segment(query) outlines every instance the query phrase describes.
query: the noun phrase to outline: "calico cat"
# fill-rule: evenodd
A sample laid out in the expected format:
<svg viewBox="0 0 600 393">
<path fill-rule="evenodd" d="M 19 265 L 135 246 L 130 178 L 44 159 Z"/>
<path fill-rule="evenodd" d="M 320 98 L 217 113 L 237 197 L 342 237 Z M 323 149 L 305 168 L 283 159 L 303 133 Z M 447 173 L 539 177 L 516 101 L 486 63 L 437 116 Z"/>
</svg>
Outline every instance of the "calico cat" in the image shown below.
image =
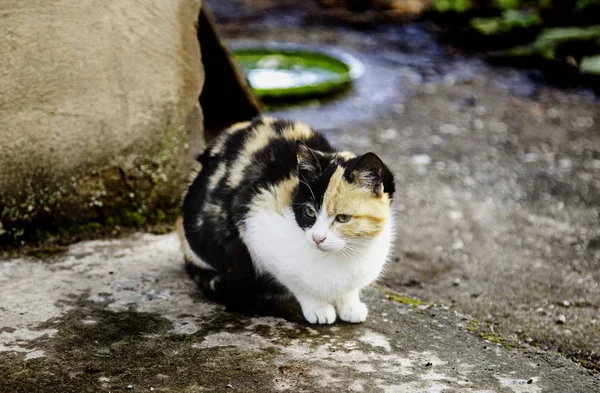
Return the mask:
<svg viewBox="0 0 600 393">
<path fill-rule="evenodd" d="M 284 291 L 290 291 L 299 302 L 306 320 L 311 323 L 330 324 L 336 320 L 336 316 L 345 321 L 355 323 L 365 321 L 368 311 L 359 298 L 360 290 L 378 277 L 388 257 L 393 236 L 393 220 L 390 207 L 395 188 L 393 174 L 374 153 L 367 153 L 361 156 L 335 150 L 323 136 L 305 124 L 263 117 L 237 124 L 224 131 L 198 158 L 202 168 L 188 190 L 183 202 L 181 236 L 187 271 L 207 296 L 230 306 L 242 305 L 261 294 Z"/>
</svg>

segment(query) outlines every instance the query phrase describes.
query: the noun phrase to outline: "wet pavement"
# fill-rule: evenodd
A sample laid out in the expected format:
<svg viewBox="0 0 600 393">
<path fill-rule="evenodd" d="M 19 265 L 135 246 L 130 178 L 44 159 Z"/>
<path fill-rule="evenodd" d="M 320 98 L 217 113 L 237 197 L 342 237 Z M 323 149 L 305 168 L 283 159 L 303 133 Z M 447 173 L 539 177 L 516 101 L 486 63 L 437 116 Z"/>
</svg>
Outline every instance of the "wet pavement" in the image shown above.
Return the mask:
<svg viewBox="0 0 600 393">
<path fill-rule="evenodd" d="M 225 35 L 233 42 L 252 43 L 270 41 L 299 43 L 341 49 L 355 56 L 365 64 L 365 74 L 349 92 L 326 100 L 314 100 L 290 107 L 268 108 L 276 115 L 305 121 L 324 131 L 337 146 L 357 152 L 373 151 L 381 155 L 395 173 L 399 190 L 396 199 L 397 238 L 394 257 L 383 282 L 398 291 L 430 301 L 443 303 L 477 318 L 483 330 L 496 332 L 506 339 L 525 342 L 561 353 L 592 368 L 600 368 L 600 101 L 590 90 L 562 90 L 545 84 L 539 72 L 492 66 L 475 55 L 467 55 L 439 43 L 444 34 L 425 22 L 354 28 L 321 22 L 299 8 L 260 9 L 249 6 L 228 10 L 223 2 L 213 7 Z"/>
</svg>

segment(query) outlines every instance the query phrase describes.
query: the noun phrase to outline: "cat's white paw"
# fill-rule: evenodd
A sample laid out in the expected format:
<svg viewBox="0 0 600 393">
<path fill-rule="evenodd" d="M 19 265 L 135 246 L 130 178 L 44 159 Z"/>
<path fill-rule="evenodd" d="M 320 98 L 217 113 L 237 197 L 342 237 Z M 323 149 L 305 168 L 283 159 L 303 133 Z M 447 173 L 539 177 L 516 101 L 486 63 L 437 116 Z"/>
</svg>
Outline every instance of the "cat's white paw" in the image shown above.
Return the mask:
<svg viewBox="0 0 600 393">
<path fill-rule="evenodd" d="M 356 301 L 351 303 L 345 304 L 341 306 L 338 313 L 341 320 L 352 323 L 357 323 L 364 322 L 368 314 L 368 310 L 365 304 L 359 301 Z"/>
<path fill-rule="evenodd" d="M 322 305 L 314 305 L 308 306 L 302 305 L 302 310 L 305 318 L 309 323 L 314 324 L 331 324 L 335 322 L 336 318 L 336 313 L 335 309 L 332 305 L 328 304 Z"/>
</svg>

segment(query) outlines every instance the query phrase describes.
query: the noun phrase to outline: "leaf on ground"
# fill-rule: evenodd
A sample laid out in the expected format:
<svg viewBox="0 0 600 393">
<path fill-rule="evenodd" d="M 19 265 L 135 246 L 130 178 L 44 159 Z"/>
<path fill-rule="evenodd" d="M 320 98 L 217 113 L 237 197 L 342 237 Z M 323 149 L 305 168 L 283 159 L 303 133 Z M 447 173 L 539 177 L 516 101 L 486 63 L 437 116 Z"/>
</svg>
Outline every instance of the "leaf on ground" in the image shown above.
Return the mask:
<svg viewBox="0 0 600 393">
<path fill-rule="evenodd" d="M 596 56 L 582 57 L 579 67 L 581 74 L 587 74 L 600 75 L 600 55 L 594 55 Z"/>
<path fill-rule="evenodd" d="M 600 25 L 583 27 L 552 28 L 544 29 L 538 36 L 535 41 L 530 44 L 516 47 L 496 53 L 495 56 L 506 57 L 513 57 L 538 55 L 548 59 L 555 59 L 557 48 L 563 45 L 573 42 L 589 41 L 596 42 L 600 50 Z"/>
<path fill-rule="evenodd" d="M 500 17 L 480 18 L 473 18 L 470 23 L 473 28 L 483 35 L 494 35 L 507 33 L 515 29 L 527 28 L 542 25 L 542 20 L 540 16 L 537 12 L 531 12 L 511 10 L 506 10 Z"/>
</svg>

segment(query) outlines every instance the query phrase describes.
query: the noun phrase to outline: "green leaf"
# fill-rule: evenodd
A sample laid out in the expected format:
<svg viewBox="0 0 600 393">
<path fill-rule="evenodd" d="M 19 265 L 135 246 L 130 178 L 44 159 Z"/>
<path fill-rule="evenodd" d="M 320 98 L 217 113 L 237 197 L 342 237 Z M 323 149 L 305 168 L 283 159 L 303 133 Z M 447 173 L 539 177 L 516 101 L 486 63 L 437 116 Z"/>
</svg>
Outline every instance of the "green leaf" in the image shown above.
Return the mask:
<svg viewBox="0 0 600 393">
<path fill-rule="evenodd" d="M 470 21 L 471 26 L 480 33 L 484 35 L 493 35 L 506 33 L 518 28 L 527 28 L 540 25 L 542 24 L 542 20 L 538 13 L 512 10 L 506 10 L 500 17 L 482 18 L 475 18 Z"/>
<path fill-rule="evenodd" d="M 583 10 L 589 6 L 596 4 L 596 5 L 600 5 L 600 0 L 578 0 L 575 4 L 574 9 L 575 12 Z"/>
<path fill-rule="evenodd" d="M 555 59 L 557 49 L 561 46 L 574 42 L 589 41 L 596 42 L 600 51 L 600 25 L 580 28 L 578 27 L 558 28 L 543 29 L 534 42 L 530 44 L 517 47 L 504 51 L 498 53 L 499 56 L 524 56 L 539 55 L 548 59 Z"/>
<path fill-rule="evenodd" d="M 473 8 L 473 2 L 470 0 L 434 0 L 434 7 L 437 11 L 442 13 L 447 12 L 454 12 L 463 13 Z"/>
<path fill-rule="evenodd" d="M 520 4 L 520 0 L 494 0 L 494 3 L 497 8 L 504 10 L 509 10 L 518 8 Z"/>
<path fill-rule="evenodd" d="M 583 57 L 580 62 L 579 69 L 582 74 L 587 74 L 600 75 L 600 55 L 594 55 L 596 56 Z"/>
</svg>

